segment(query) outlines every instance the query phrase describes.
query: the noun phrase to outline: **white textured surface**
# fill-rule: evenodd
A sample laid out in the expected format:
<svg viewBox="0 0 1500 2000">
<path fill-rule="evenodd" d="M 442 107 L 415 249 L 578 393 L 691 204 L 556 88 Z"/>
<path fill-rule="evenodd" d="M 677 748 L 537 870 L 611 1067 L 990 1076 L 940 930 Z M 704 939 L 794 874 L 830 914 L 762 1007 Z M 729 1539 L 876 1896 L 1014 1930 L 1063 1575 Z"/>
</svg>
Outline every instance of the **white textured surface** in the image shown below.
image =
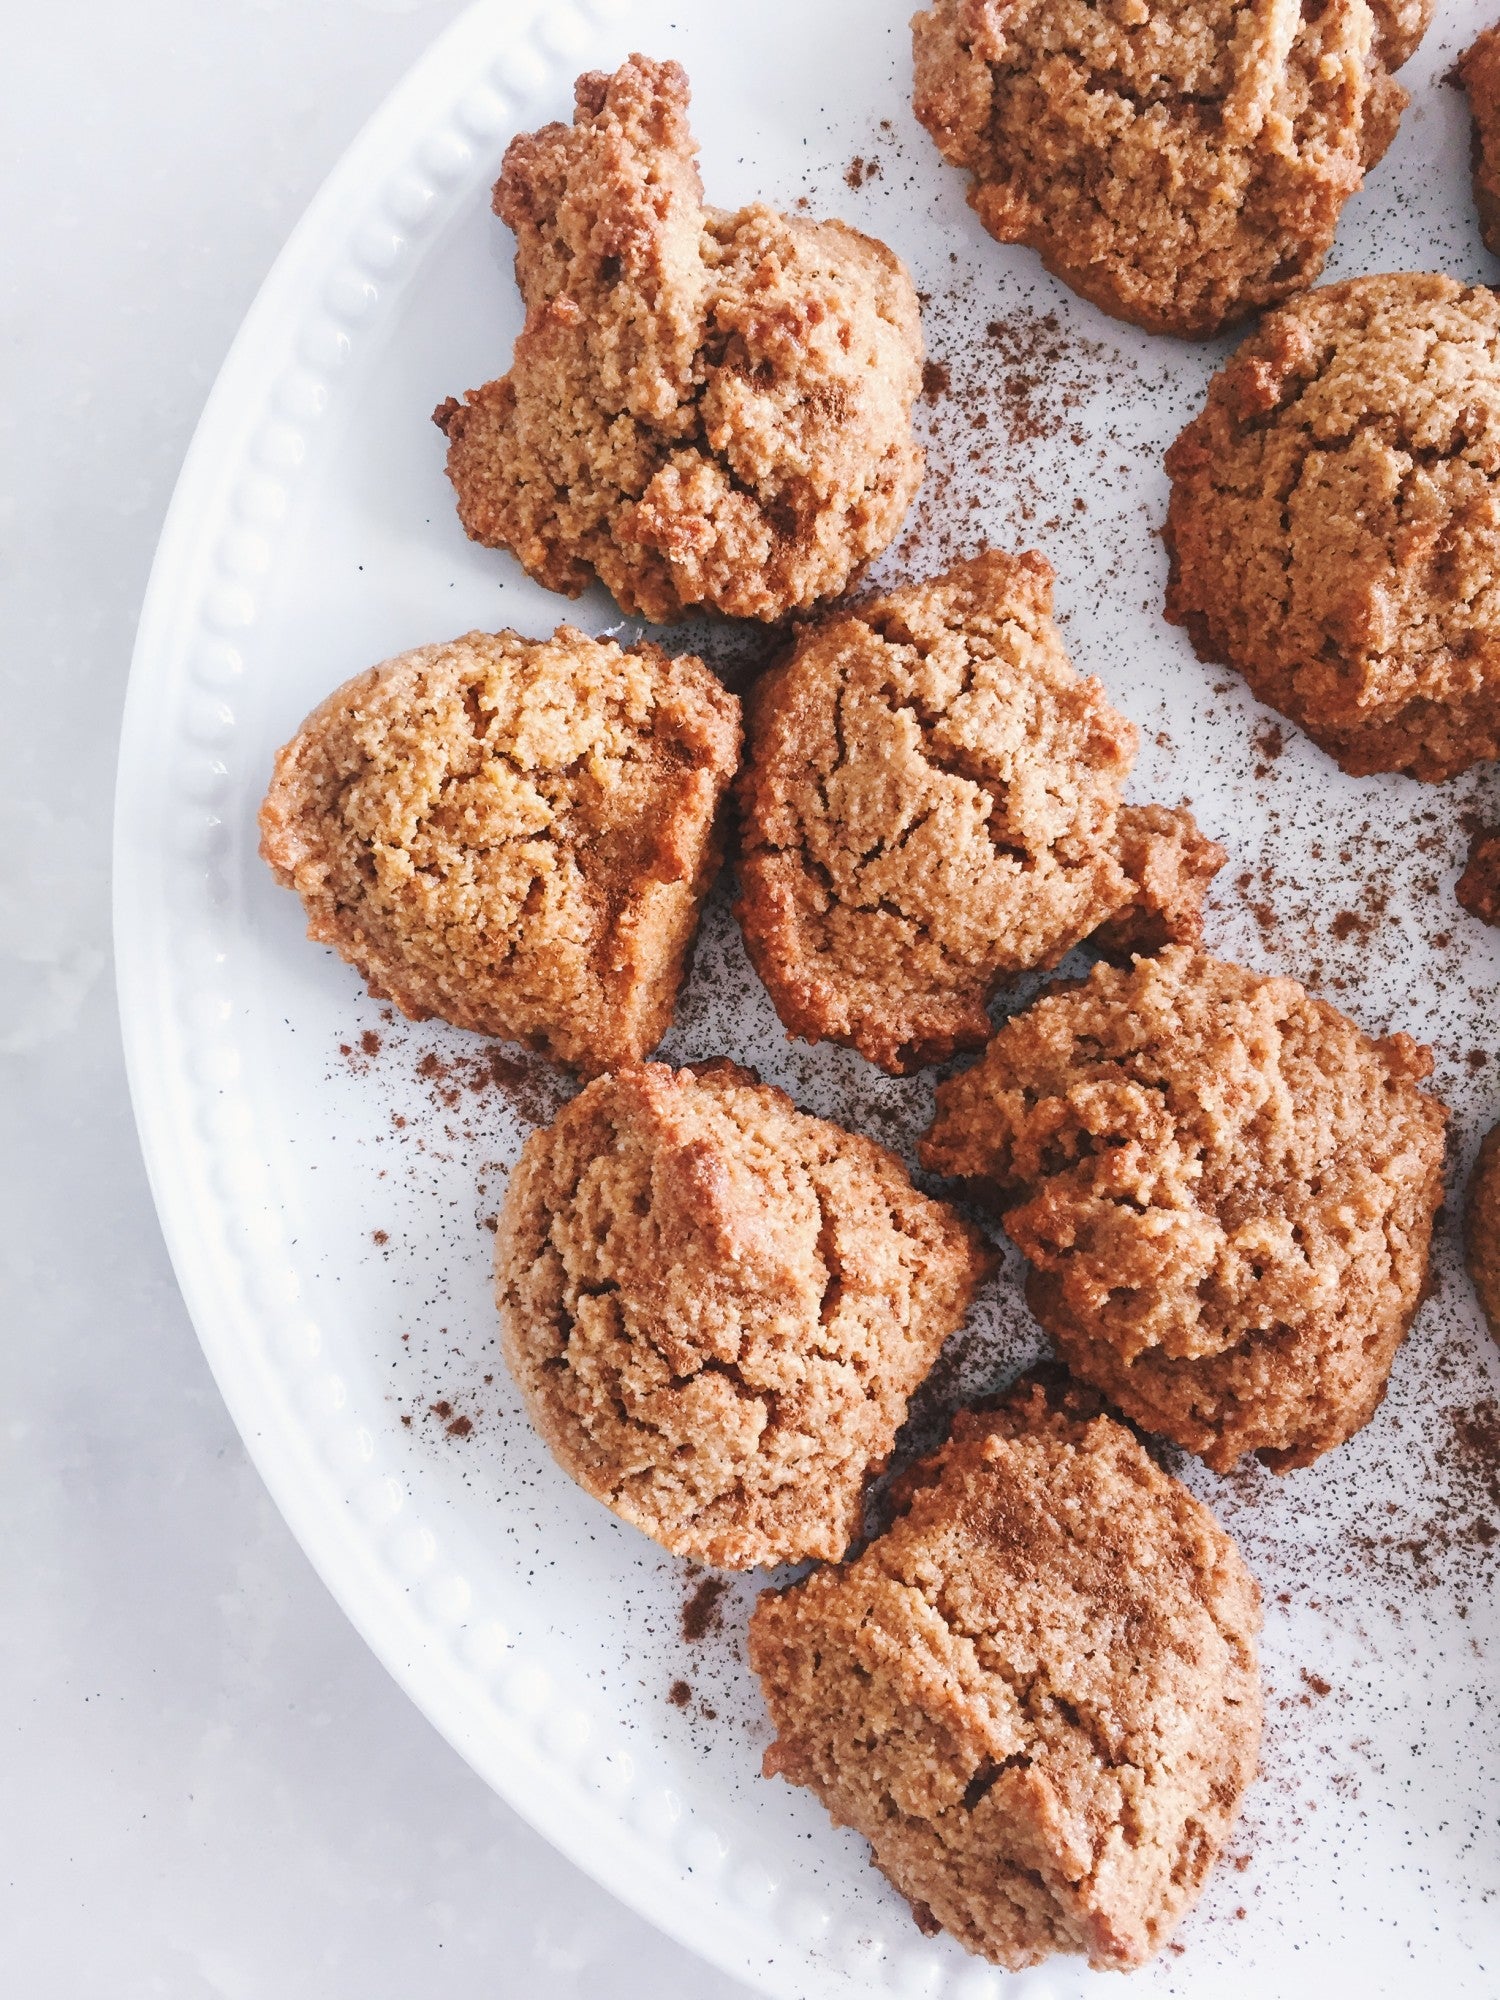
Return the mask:
<svg viewBox="0 0 1500 2000">
<path fill-rule="evenodd" d="M 566 1863 L 465 1767 L 389 1678 L 312 1572 L 249 1464 L 187 1322 L 152 1209 L 124 1087 L 109 967 L 108 853 L 117 730 L 130 649 L 151 555 L 190 434 L 234 331 L 289 230 L 341 150 L 421 48 L 460 10 L 451 0 L 61 1 L 3 9 L 6 212 L 0 227 L 0 617 L 6 783 L 0 802 L 0 1526 L 0 1992 L 9 2000 L 650 2000 L 677 1993 L 728 2000 L 743 1990 L 661 1936 Z"/>
<path fill-rule="evenodd" d="M 330 1061 L 339 1033 L 379 1021 L 338 968 L 303 947 L 246 839 L 269 748 L 331 680 L 400 644 L 491 616 L 540 626 L 558 614 L 455 529 L 421 408 L 502 363 L 514 301 L 482 188 L 508 123 L 563 110 L 576 59 L 615 59 L 629 40 L 684 54 L 698 87 L 714 194 L 791 196 L 867 219 L 915 262 L 936 299 L 933 330 L 962 374 L 989 311 L 1062 310 L 1061 409 L 1120 459 L 1089 485 L 1087 523 L 1046 517 L 1083 473 L 1065 439 L 1028 440 L 978 481 L 989 532 L 1041 541 L 1063 571 L 1062 608 L 1082 661 L 1158 731 L 1143 779 L 1171 795 L 1190 782 L 1208 825 L 1275 873 L 1268 926 L 1248 896 L 1221 899 L 1216 941 L 1254 960 L 1330 978 L 1369 1025 L 1407 1024 L 1440 1040 L 1465 1137 L 1490 1088 L 1465 1071 L 1469 1046 L 1494 1040 L 1492 941 L 1460 945 L 1438 990 L 1416 968 L 1441 921 L 1454 844 L 1455 789 L 1429 827 L 1442 881 L 1431 894 L 1397 883 L 1375 953 L 1327 926 L 1350 889 L 1309 864 L 1310 821 L 1348 843 L 1356 883 L 1376 862 L 1362 818 L 1401 838 L 1426 823 L 1399 784 L 1342 785 L 1294 741 L 1274 772 L 1253 771 L 1255 713 L 1236 689 L 1205 700 L 1206 675 L 1157 619 L 1160 446 L 1195 400 L 1211 356 L 1112 329 L 991 248 L 922 143 L 903 148 L 904 9 L 828 2 L 800 17 L 810 50 L 788 68 L 780 11 L 737 17 L 630 5 L 603 36 L 550 7 L 540 45 L 447 79 L 301 242 L 255 388 L 223 411 L 155 624 L 154 693 L 132 751 L 129 931 L 139 1061 L 201 1322 L 261 1460 L 392 1665 L 526 1809 L 708 1948 L 769 1978 L 780 1992 L 946 1992 L 978 1997 L 1003 1983 L 943 1944 L 931 1947 L 808 1803 L 753 1776 L 762 1723 L 730 1640 L 692 1667 L 722 1713 L 713 1730 L 666 1714 L 682 1576 L 562 1484 L 519 1426 L 503 1423 L 468 1454 L 408 1448 L 393 1415 L 447 1381 L 444 1338 L 486 1326 L 474 1169 L 513 1145 L 512 1121 L 488 1110 L 442 1136 L 413 1059 L 452 1047 L 440 1031 L 392 1038 L 400 1054 L 368 1073 Z M 1495 1372 L 1445 1251 L 1443 1286 L 1378 1424 L 1326 1468 L 1285 1483 L 1196 1478 L 1285 1597 L 1267 1634 L 1278 1720 L 1253 1805 L 1251 1871 L 1224 1874 L 1187 1934 L 1192 1957 L 1136 1984 L 1157 1991 L 1242 1991 L 1246 1965 L 1279 1994 L 1412 1991 L 1411 1965 L 1435 1950 L 1448 1992 L 1485 1992 L 1494 1957 L 1494 1686 L 1475 1659 L 1493 1634 L 1493 1566 L 1418 1597 L 1390 1537 L 1366 1550 L 1360 1535 L 1386 1496 L 1402 1521 L 1447 1491 L 1438 1403 L 1473 1399 Z M 714 1992 L 714 1980 L 539 1863 L 540 1888 L 461 1817 L 449 1790 L 466 1782 L 409 1715 L 365 1724 L 350 1755 L 392 1783 L 376 1813 L 342 1768 L 306 1797 L 288 1792 L 285 1825 L 261 1824 L 229 1793 L 205 1921 L 192 1928 L 187 1970 L 148 1971 L 140 1991 Z M 90 27 L 104 16 L 58 17 L 60 73 L 27 112 L 41 121 L 33 166 L 51 172 L 50 123 L 62 88 L 84 132 L 104 131 L 78 213 L 109 221 L 101 248 L 81 260 L 69 331 L 39 327 L 35 376 L 20 404 L 49 463 L 17 481 L 30 532 L 45 494 L 71 539 L 45 603 L 54 618 L 96 611 L 112 536 L 86 529 L 124 495 L 155 447 L 144 392 L 172 359 L 169 287 L 129 252 L 153 203 L 127 169 L 153 90 L 165 87 L 199 147 L 164 170 L 164 258 L 185 243 L 224 255 L 226 204 L 204 179 L 216 148 L 233 174 L 232 190 L 265 189 L 247 148 L 287 100 L 319 115 L 395 25 L 363 10 L 222 12 L 210 47 L 233 87 L 213 117 L 138 27 L 124 50 Z M 48 1191 L 69 1232 L 49 1239 L 24 1213 L 11 1248 L 75 1304 L 43 1313 L 25 1365 L 60 1385 L 46 1440 L 84 1437 L 81 1471 L 19 1488 L 41 1518 L 20 1587 L 79 1621 L 63 1645 L 38 1618 L 16 1620 L 28 1694 L 141 1652 L 163 1707 L 180 1710 L 182 1636 L 157 1629 L 157 1597 L 192 1521 L 191 1547 L 236 1561 L 246 1539 L 192 1493 L 170 1492 L 145 1532 L 112 1506 L 99 1472 L 112 1454 L 140 1481 L 174 1440 L 126 1419 L 158 1359 L 170 1310 L 133 1315 L 127 1286 L 93 1254 L 97 1227 L 78 1165 L 63 1153 Z M 82 647 L 75 625 L 10 666 L 50 735 L 10 803 L 38 860 L 26 878 L 14 1018 L 2 1025 L 25 1091 L 74 1052 L 103 959 L 69 841 L 88 847 L 90 795 L 73 696 Z M 20 1829 L 16 1882 L 38 1969 L 27 1990 L 118 1990 L 165 1935 L 178 1945 L 185 1894 L 178 1855 L 153 1853 L 144 1878 L 109 1868 L 119 1840 L 87 1786 L 109 1771 L 127 1811 L 167 1816 L 119 1757 L 77 1751 L 81 1780 L 22 1786 L 91 1855 L 74 1927 L 33 1886 L 68 1864 Z M 1430 78 L 1381 181 L 1350 211 L 1339 268 L 1435 260 L 1480 267 L 1462 201 L 1462 127 Z M 920 1119 L 923 1086 L 873 1083 L 853 1060 L 781 1047 L 713 932 L 676 1045 L 694 1053 L 745 1036 L 782 1081 L 901 1140 Z M 141 337 L 108 383 L 108 417 L 83 412 L 72 469 L 58 448 L 59 402 L 38 389 L 77 339 L 87 354 L 128 349 L 121 300 L 142 300 Z M 371 1846 L 379 1867 L 335 1946 L 339 1873 Z M 121 1594 L 113 1628 L 50 1547 L 87 1558 Z M 978 1360 L 1000 1366 L 1016 1350 L 1009 1288 L 990 1307 Z M 44 1102 L 77 1103 L 89 1169 L 105 1097 L 86 1074 Z M 78 115 L 80 50 L 132 124 Z M 54 220 L 18 300 L 63 296 Z M 368 1661 L 322 1668 L 321 1712 L 337 1716 Z M 381 1137 L 394 1105 L 438 1141 L 424 1157 Z M 882 179 L 851 196 L 840 172 L 854 150 L 882 156 Z M 1038 2000 L 1081 1984 L 1070 1966 L 1009 1986 Z M 1312 1713 L 1298 1671 L 1333 1678 L 1337 1699 Z M 442 1957 L 419 1897 L 454 1913 Z M 286 1906 L 269 1911 L 261 1872 L 286 1870 Z M 246 88 L 259 60 L 274 92 L 259 104 Z M 18 1201 L 37 1200 L 42 1177 L 28 1158 Z M 285 1686 L 262 1660 L 257 1683 L 269 1704 Z M 199 1802 L 201 1718 L 185 1788 Z M 392 1772 L 390 1743 L 411 1739 L 410 1771 Z M 416 1326 L 426 1351 L 403 1356 L 398 1328 Z M 389 1224 L 392 1250 L 370 1251 L 369 1223 Z M 473 1949 L 458 1969 L 467 1884 Z M 290 53 L 289 30 L 317 23 L 310 47 Z"/>
</svg>

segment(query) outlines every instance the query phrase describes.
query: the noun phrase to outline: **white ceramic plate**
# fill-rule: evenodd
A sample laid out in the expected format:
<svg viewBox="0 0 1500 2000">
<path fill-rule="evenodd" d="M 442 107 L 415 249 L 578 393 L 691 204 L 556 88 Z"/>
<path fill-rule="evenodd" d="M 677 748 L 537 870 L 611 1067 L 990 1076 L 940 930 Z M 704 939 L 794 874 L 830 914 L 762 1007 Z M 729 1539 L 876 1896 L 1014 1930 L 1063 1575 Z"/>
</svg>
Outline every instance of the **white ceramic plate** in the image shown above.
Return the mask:
<svg viewBox="0 0 1500 2000">
<path fill-rule="evenodd" d="M 928 293 L 927 339 L 951 386 L 922 412 L 932 451 L 928 494 L 880 576 L 918 573 L 981 539 L 1042 547 L 1059 570 L 1058 605 L 1075 657 L 1144 728 L 1136 797 L 1193 798 L 1202 822 L 1233 849 L 1209 924 L 1221 952 L 1305 977 L 1373 1030 L 1400 1025 L 1435 1043 L 1463 1163 L 1500 1100 L 1500 941 L 1452 903 L 1462 812 L 1492 782 L 1348 781 L 1162 623 L 1162 455 L 1225 349 L 1157 341 L 1109 322 L 981 232 L 908 108 L 907 0 L 781 0 L 743 9 L 595 4 L 479 7 L 437 44 L 354 145 L 287 246 L 225 364 L 181 477 L 145 605 L 127 709 L 118 804 L 117 941 L 124 1031 L 146 1158 L 181 1283 L 223 1393 L 272 1492 L 333 1592 L 410 1695 L 498 1790 L 608 1887 L 719 1964 L 778 1995 L 1073 1995 L 1096 1983 L 1069 1961 L 1009 1982 L 944 1939 L 924 1940 L 854 1838 L 833 1833 L 811 1797 L 757 1776 L 766 1729 L 741 1643 L 755 1579 L 731 1582 L 700 1638 L 684 1636 L 684 1606 L 701 1582 L 581 1494 L 548 1461 L 520 1416 L 495 1351 L 487 1228 L 523 1133 L 557 1098 L 539 1065 L 490 1071 L 476 1039 L 392 1021 L 339 962 L 304 942 L 300 909 L 256 861 L 254 815 L 275 748 L 326 690 L 375 659 L 476 626 L 619 628 L 602 595 L 567 606 L 459 532 L 429 411 L 505 369 L 520 316 L 488 190 L 509 134 L 569 112 L 573 75 L 639 47 L 686 63 L 710 200 L 771 199 L 844 215 L 894 244 Z M 1268 1748 L 1242 1831 L 1172 1953 L 1134 1981 L 1146 1993 L 1318 1995 L 1500 1991 L 1500 1743 L 1494 1675 L 1497 1361 L 1459 1270 L 1451 1219 L 1440 1247 L 1440 1286 L 1400 1357 L 1386 1408 L 1350 1446 L 1291 1478 L 1184 1471 L 1241 1540 L 1267 1591 Z M 1471 221 L 1462 99 L 1439 80 L 1480 17 L 1454 6 L 1406 75 L 1415 99 L 1394 150 L 1347 212 L 1330 276 L 1406 265 L 1493 276 Z M 848 1054 L 785 1042 L 718 901 L 669 1053 L 747 1057 L 803 1102 L 909 1149 L 930 1105 L 930 1080 L 889 1081 Z M 999 1384 L 1038 1347 L 1009 1267 L 941 1367 L 916 1423 L 929 1438 L 956 1393 Z"/>
</svg>

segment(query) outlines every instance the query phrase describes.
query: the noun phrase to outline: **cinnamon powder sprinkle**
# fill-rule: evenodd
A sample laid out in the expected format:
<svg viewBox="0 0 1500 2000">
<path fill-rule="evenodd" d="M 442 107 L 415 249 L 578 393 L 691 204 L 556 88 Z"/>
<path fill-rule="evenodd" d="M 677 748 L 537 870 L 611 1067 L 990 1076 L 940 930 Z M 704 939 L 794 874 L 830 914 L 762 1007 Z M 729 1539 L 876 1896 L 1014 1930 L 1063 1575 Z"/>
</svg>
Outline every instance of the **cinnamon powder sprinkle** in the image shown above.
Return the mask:
<svg viewBox="0 0 1500 2000">
<path fill-rule="evenodd" d="M 683 1637 L 690 1642 L 699 1642 L 719 1623 L 720 1600 L 728 1586 L 725 1578 L 710 1575 L 704 1577 L 695 1587 L 683 1607 L 681 1623 Z"/>
</svg>

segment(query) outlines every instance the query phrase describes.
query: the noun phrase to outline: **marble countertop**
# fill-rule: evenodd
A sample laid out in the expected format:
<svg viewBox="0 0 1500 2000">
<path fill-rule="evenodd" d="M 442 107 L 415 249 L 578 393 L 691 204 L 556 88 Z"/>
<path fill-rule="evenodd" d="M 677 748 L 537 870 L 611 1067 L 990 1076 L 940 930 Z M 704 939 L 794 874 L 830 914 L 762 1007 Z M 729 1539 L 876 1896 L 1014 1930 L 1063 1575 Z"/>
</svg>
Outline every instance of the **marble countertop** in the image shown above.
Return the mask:
<svg viewBox="0 0 1500 2000">
<path fill-rule="evenodd" d="M 116 739 L 135 622 L 161 520 L 199 409 L 254 290 L 315 188 L 368 114 L 461 0 L 144 0 L 134 8 L 57 0 L 10 17 L 5 58 L 7 209 L 0 260 L 0 655 L 9 782 L 0 798 L 0 1315 L 7 1336 L 0 1448 L 0 1688 L 7 1808 L 0 1816 L 0 1986 L 24 2000 L 445 2000 L 445 1996 L 731 1999 L 744 1991 L 660 1937 L 558 1857 L 469 1771 L 388 1679 L 315 1577 L 252 1471 L 197 1347 L 158 1232 L 126 1098 L 110 973 L 109 842 Z"/>
</svg>

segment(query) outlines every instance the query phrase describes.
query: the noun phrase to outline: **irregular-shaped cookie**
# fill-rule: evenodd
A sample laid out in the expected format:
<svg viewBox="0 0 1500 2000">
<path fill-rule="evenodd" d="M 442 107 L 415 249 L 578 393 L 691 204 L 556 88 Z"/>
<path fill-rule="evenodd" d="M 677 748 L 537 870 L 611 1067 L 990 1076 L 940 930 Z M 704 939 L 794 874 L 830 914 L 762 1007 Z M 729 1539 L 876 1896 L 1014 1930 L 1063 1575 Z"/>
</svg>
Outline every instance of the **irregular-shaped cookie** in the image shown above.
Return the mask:
<svg viewBox="0 0 1500 2000">
<path fill-rule="evenodd" d="M 438 410 L 463 526 L 475 541 L 507 549 L 546 587 L 576 595 L 598 577 L 626 610 L 660 622 L 701 606 L 765 621 L 836 595 L 892 538 L 919 484 L 924 457 L 912 438 L 911 413 L 921 382 L 922 347 L 917 296 L 903 264 L 887 247 L 837 222 L 791 219 L 760 203 L 732 212 L 705 208 L 687 116 L 688 82 L 679 66 L 634 56 L 616 74 L 580 77 L 574 125 L 553 124 L 511 142 L 495 192 L 495 209 L 517 234 L 516 270 L 527 313 L 509 375 Z"/>
<path fill-rule="evenodd" d="M 1102 942 L 1119 952 L 1199 939 L 1203 891 L 1225 857 L 1183 811 L 1121 806 L 1121 794 L 1137 750 L 1137 729 L 1108 705 L 1101 684 L 1074 671 L 1051 617 L 1052 569 L 1039 555 L 991 552 L 803 630 L 791 657 L 759 680 L 749 701 L 749 749 L 740 788 L 742 829 L 737 912 L 751 957 L 790 1032 L 843 1043 L 896 1073 L 984 1044 L 991 1029 L 985 1005 L 1005 977 L 1058 962 L 1076 943 L 1107 925 Z"/>
<path fill-rule="evenodd" d="M 926 1167 L 974 1182 L 1028 1260 L 1027 1299 L 1073 1373 L 1100 1388 L 1127 1417 L 1201 1455 L 1218 1471 L 1251 1451 L 1279 1470 L 1307 1464 L 1357 1431 L 1379 1407 L 1394 1355 L 1427 1288 L 1432 1223 L 1441 1198 L 1446 1111 L 1417 1084 L 1432 1071 L 1431 1052 L 1399 1033 L 1377 1041 L 1291 980 L 1262 976 L 1178 946 L 1125 971 L 1101 964 L 1085 983 L 1056 989 L 1001 1027 L 977 1066 L 939 1086 L 937 1117 L 919 1152 Z"/>
<path fill-rule="evenodd" d="M 1058 1952 L 1085 1953 L 1097 1969 L 1130 1969 L 1160 1949 L 1203 1888 L 1255 1771 L 1262 1714 L 1258 1666 L 1259 1593 L 1231 1540 L 1187 1490 L 1158 1469 L 1131 1434 L 1084 1398 L 1024 1381 L 996 1410 L 959 1412 L 948 1445 L 906 1479 L 908 1511 L 851 1565 L 822 1569 L 782 1594 L 763 1593 L 752 1616 L 749 1649 L 777 1730 L 764 1770 L 812 1788 L 836 1820 L 869 1838 L 876 1862 L 924 1920 L 936 1919 L 970 1949 L 1015 1970 Z"/>
<path fill-rule="evenodd" d="M 1036 248 L 1050 270 L 1103 310 L 1156 331 L 1204 336 L 1310 285 L 1321 271 L 1343 207 L 1390 141 L 1408 97 L 1387 72 L 1423 12 L 1422 0 L 1382 8 L 1389 49 L 1365 0 L 1332 0 L 1300 8 L 1291 0 L 1130 0 L 1107 8 L 1085 0 L 940 0 L 913 20 L 917 114 L 947 159 L 973 174 L 969 201 L 992 236 Z"/>
<path fill-rule="evenodd" d="M 1406 273 L 1356 279 L 1318 289 L 1269 317 L 1212 380 L 1206 405 L 1166 454 L 1172 488 L 1165 537 L 1171 558 L 1166 616 L 1186 626 L 1201 657 L 1235 665 L 1261 699 L 1290 717 L 1352 774 L 1395 770 L 1438 781 L 1500 751 L 1500 513 L 1494 504 L 1500 453 L 1500 296 L 1441 276 Z"/>
<path fill-rule="evenodd" d="M 628 650 L 564 626 L 546 641 L 477 632 L 397 657 L 336 689 L 281 751 L 260 816 L 262 855 L 307 907 L 310 937 L 332 946 L 384 997 L 414 1020 L 436 1015 L 460 1027 L 520 1042 L 588 1074 L 645 1056 L 668 1029 L 704 898 L 720 862 L 719 804 L 739 760 L 739 705 L 702 663 L 643 643 Z"/>
<path fill-rule="evenodd" d="M 499 1220 L 496 1266 L 504 1352 L 538 1430 L 563 1467 L 589 1492 L 676 1554 L 732 1568 L 841 1555 L 861 1524 L 865 1484 L 885 1463 L 912 1394 L 963 1317 L 994 1256 L 977 1232 L 948 1207 L 917 1192 L 897 1159 L 869 1140 L 797 1111 L 788 1097 L 728 1062 L 675 1072 L 661 1064 L 625 1070 L 590 1085 L 522 1149 Z"/>
</svg>

